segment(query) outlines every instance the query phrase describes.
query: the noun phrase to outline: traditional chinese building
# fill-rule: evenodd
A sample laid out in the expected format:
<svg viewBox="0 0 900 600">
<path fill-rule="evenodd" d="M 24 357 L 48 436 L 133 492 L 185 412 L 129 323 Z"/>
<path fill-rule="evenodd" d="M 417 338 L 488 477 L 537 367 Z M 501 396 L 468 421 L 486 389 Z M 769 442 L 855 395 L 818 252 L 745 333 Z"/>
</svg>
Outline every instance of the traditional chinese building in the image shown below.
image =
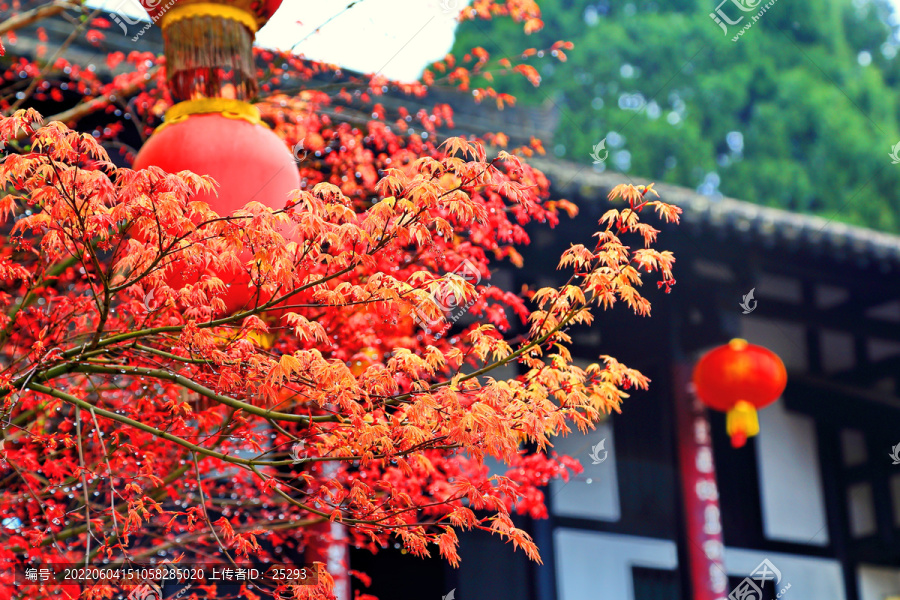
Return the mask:
<svg viewBox="0 0 900 600">
<path fill-rule="evenodd" d="M 592 328 L 576 332 L 574 354 L 587 363 L 608 352 L 652 378 L 650 391 L 635 393 L 591 435 L 574 434 L 557 441 L 556 450 L 579 458 L 586 470 L 568 483 L 556 482 L 547 490 L 551 519 L 527 523 L 542 551 L 544 566 L 535 565 L 488 536 L 468 535 L 462 543 L 463 566 L 456 571 L 404 557 L 352 557 L 372 570 L 395 569 L 416 576 L 374 584 L 380 597 L 410 597 L 426 587 L 434 598 L 453 589 L 459 599 L 586 600 L 753 600 L 786 597 L 823 600 L 889 600 L 900 597 L 900 461 L 890 458 L 900 436 L 900 237 L 724 198 L 707 198 L 689 190 L 657 184 L 661 197 L 684 208 L 682 225 L 663 227 L 658 246 L 675 252 L 677 284 L 669 295 L 645 289 L 653 304 L 652 318 L 639 318 L 620 308 L 603 314 Z M 736 337 L 770 348 L 782 358 L 788 370 L 788 388 L 776 403 L 759 411 L 761 433 L 738 450 L 730 445 L 723 416 L 697 403 L 690 386 L 691 369 L 702 352 Z M 571 243 L 589 243 L 611 188 L 621 182 L 647 183 L 614 173 L 595 173 L 590 167 L 535 160 L 555 184 L 555 194 L 577 202 L 582 214 L 551 231 L 535 227 L 523 270 L 499 268 L 494 283 L 510 287 L 559 285 L 563 280 L 553 260 Z"/>
<path fill-rule="evenodd" d="M 677 285 L 670 295 L 653 294 L 654 314 L 649 320 L 614 311 L 599 318 L 598 327 L 576 338 L 577 352 L 587 360 L 609 351 L 654 379 L 648 394 L 636 393 L 596 434 L 562 440 L 558 447 L 581 458 L 586 472 L 573 483 L 555 485 L 550 491 L 553 518 L 537 526 L 552 545 L 552 584 L 544 584 L 545 598 L 568 600 L 597 597 L 626 600 L 723 598 L 766 559 L 780 571 L 780 580 L 766 582 L 777 593 L 789 583 L 796 597 L 841 600 L 882 600 L 900 594 L 900 468 L 889 456 L 900 439 L 900 280 L 900 238 L 724 198 L 716 200 L 662 185 L 660 195 L 685 209 L 683 225 L 663 228 L 659 244 L 677 255 Z M 730 447 L 722 414 L 695 410 L 689 384 L 690 372 L 701 351 L 738 337 L 766 347 L 780 355 L 788 370 L 788 387 L 779 401 L 760 412 L 761 433 L 740 450 Z M 569 165 L 547 164 L 544 169 L 558 184 L 556 192 L 579 202 L 583 212 L 577 221 L 563 225 L 564 235 L 537 235 L 526 259 L 540 263 L 570 242 L 585 240 L 604 209 L 607 190 L 627 178 L 616 174 L 598 174 Z M 594 466 L 584 448 L 605 438 L 609 459 Z M 553 273 L 549 264 L 531 265 L 529 273 Z M 750 290 L 755 290 L 755 301 L 739 305 Z"/>
</svg>

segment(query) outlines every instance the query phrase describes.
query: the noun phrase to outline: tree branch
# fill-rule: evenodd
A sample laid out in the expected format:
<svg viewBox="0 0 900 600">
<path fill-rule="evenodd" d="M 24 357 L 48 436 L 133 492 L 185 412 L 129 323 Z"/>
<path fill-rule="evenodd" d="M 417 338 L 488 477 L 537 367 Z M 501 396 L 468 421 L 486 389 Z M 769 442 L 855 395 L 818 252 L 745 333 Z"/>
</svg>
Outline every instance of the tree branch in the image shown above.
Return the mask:
<svg viewBox="0 0 900 600">
<path fill-rule="evenodd" d="M 82 7 L 76 3 L 64 1 L 55 1 L 50 3 L 25 12 L 19 13 L 0 23 L 0 35 L 26 27 L 38 21 L 61 13 L 69 9 L 81 9 Z"/>
</svg>

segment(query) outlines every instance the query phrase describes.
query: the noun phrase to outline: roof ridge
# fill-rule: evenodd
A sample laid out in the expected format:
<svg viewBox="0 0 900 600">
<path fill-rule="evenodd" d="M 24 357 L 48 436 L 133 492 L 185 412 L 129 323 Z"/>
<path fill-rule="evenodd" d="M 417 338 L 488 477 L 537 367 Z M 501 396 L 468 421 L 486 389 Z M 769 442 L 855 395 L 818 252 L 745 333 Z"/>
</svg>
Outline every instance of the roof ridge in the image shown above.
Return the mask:
<svg viewBox="0 0 900 600">
<path fill-rule="evenodd" d="M 826 243 L 830 246 L 872 256 L 877 259 L 888 259 L 900 262 L 900 235 L 893 234 L 865 227 L 835 221 L 831 218 L 794 212 L 785 209 L 758 205 L 750 202 L 724 196 L 713 198 L 684 187 L 665 183 L 655 183 L 654 187 L 666 201 L 676 204 L 684 210 L 683 219 L 688 222 L 706 222 L 715 227 L 729 227 L 744 232 L 756 231 L 763 236 L 780 238 L 792 242 L 804 240 L 816 244 Z M 551 186 L 562 192 L 574 189 L 580 195 L 585 196 L 585 187 L 605 190 L 604 195 L 616 185 L 629 182 L 638 185 L 647 185 L 651 181 L 615 172 L 596 173 L 590 166 L 556 159 L 534 157 L 528 159 L 529 164 L 541 170 L 551 180 Z"/>
</svg>

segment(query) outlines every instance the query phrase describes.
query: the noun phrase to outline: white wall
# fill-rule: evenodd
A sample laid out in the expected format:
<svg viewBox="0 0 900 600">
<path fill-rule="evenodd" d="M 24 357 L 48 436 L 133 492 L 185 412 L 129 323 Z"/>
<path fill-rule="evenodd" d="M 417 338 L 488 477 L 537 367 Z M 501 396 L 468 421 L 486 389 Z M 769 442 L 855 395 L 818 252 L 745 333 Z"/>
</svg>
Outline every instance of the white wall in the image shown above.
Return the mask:
<svg viewBox="0 0 900 600">
<path fill-rule="evenodd" d="M 634 600 L 632 568 L 636 566 L 664 570 L 678 569 L 677 549 L 674 541 L 606 533 L 575 530 L 561 528 L 554 531 L 554 540 L 559 600 Z M 840 562 L 836 560 L 726 547 L 724 557 L 726 573 L 733 578 L 749 577 L 764 560 L 768 560 L 780 573 L 781 577 L 776 586 L 776 593 L 790 584 L 781 600 L 846 600 L 846 596 Z M 900 570 L 864 566 L 860 571 L 861 600 L 886 600 L 890 594 L 900 594 Z"/>
<path fill-rule="evenodd" d="M 554 450 L 562 455 L 568 455 L 579 460 L 584 468 L 582 473 L 566 482 L 559 480 L 552 480 L 550 487 L 550 493 L 553 515 L 609 521 L 618 521 L 621 515 L 617 482 L 615 444 L 613 429 L 610 419 L 598 424 L 595 430 L 585 435 L 576 430 L 565 437 L 559 436 L 553 439 Z M 601 463 L 595 465 L 590 457 L 591 449 L 603 439 L 607 458 Z M 600 457 L 604 456 L 601 450 Z"/>
<path fill-rule="evenodd" d="M 782 577 L 776 586 L 776 593 L 790 584 L 790 589 L 782 596 L 782 600 L 846 600 L 840 561 L 815 557 L 802 557 L 777 553 L 725 547 L 725 567 L 730 577 L 748 577 L 765 558 L 780 571 Z"/>
<path fill-rule="evenodd" d="M 760 431 L 756 444 L 757 461 L 764 534 L 768 539 L 824 546 L 829 541 L 825 504 L 817 446 L 817 439 L 812 418 L 786 411 L 783 401 L 779 401 L 759 411 Z"/>
<path fill-rule="evenodd" d="M 674 571 L 678 565 L 676 544 L 672 541 L 613 534 L 565 529 L 557 529 L 554 533 L 554 540 L 557 576 L 558 600 L 634 600 L 632 567 L 636 566 Z"/>
</svg>

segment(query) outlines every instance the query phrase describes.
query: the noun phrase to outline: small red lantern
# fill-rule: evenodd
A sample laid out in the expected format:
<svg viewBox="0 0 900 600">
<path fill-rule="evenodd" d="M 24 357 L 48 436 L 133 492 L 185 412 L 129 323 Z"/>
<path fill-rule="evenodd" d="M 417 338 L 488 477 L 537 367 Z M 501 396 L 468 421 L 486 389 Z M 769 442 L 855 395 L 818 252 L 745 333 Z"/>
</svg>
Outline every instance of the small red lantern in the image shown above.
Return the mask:
<svg viewBox="0 0 900 600">
<path fill-rule="evenodd" d="M 765 407 L 779 398 L 786 387 L 787 377 L 785 366 L 778 356 L 764 347 L 751 344 L 741 339 L 735 339 L 725 345 L 716 348 L 703 355 L 696 365 L 693 374 L 693 381 L 697 395 L 702 402 L 712 408 L 727 413 L 726 427 L 734 448 L 744 446 L 747 438 L 758 434 L 759 428 L 757 409 Z"/>
</svg>

